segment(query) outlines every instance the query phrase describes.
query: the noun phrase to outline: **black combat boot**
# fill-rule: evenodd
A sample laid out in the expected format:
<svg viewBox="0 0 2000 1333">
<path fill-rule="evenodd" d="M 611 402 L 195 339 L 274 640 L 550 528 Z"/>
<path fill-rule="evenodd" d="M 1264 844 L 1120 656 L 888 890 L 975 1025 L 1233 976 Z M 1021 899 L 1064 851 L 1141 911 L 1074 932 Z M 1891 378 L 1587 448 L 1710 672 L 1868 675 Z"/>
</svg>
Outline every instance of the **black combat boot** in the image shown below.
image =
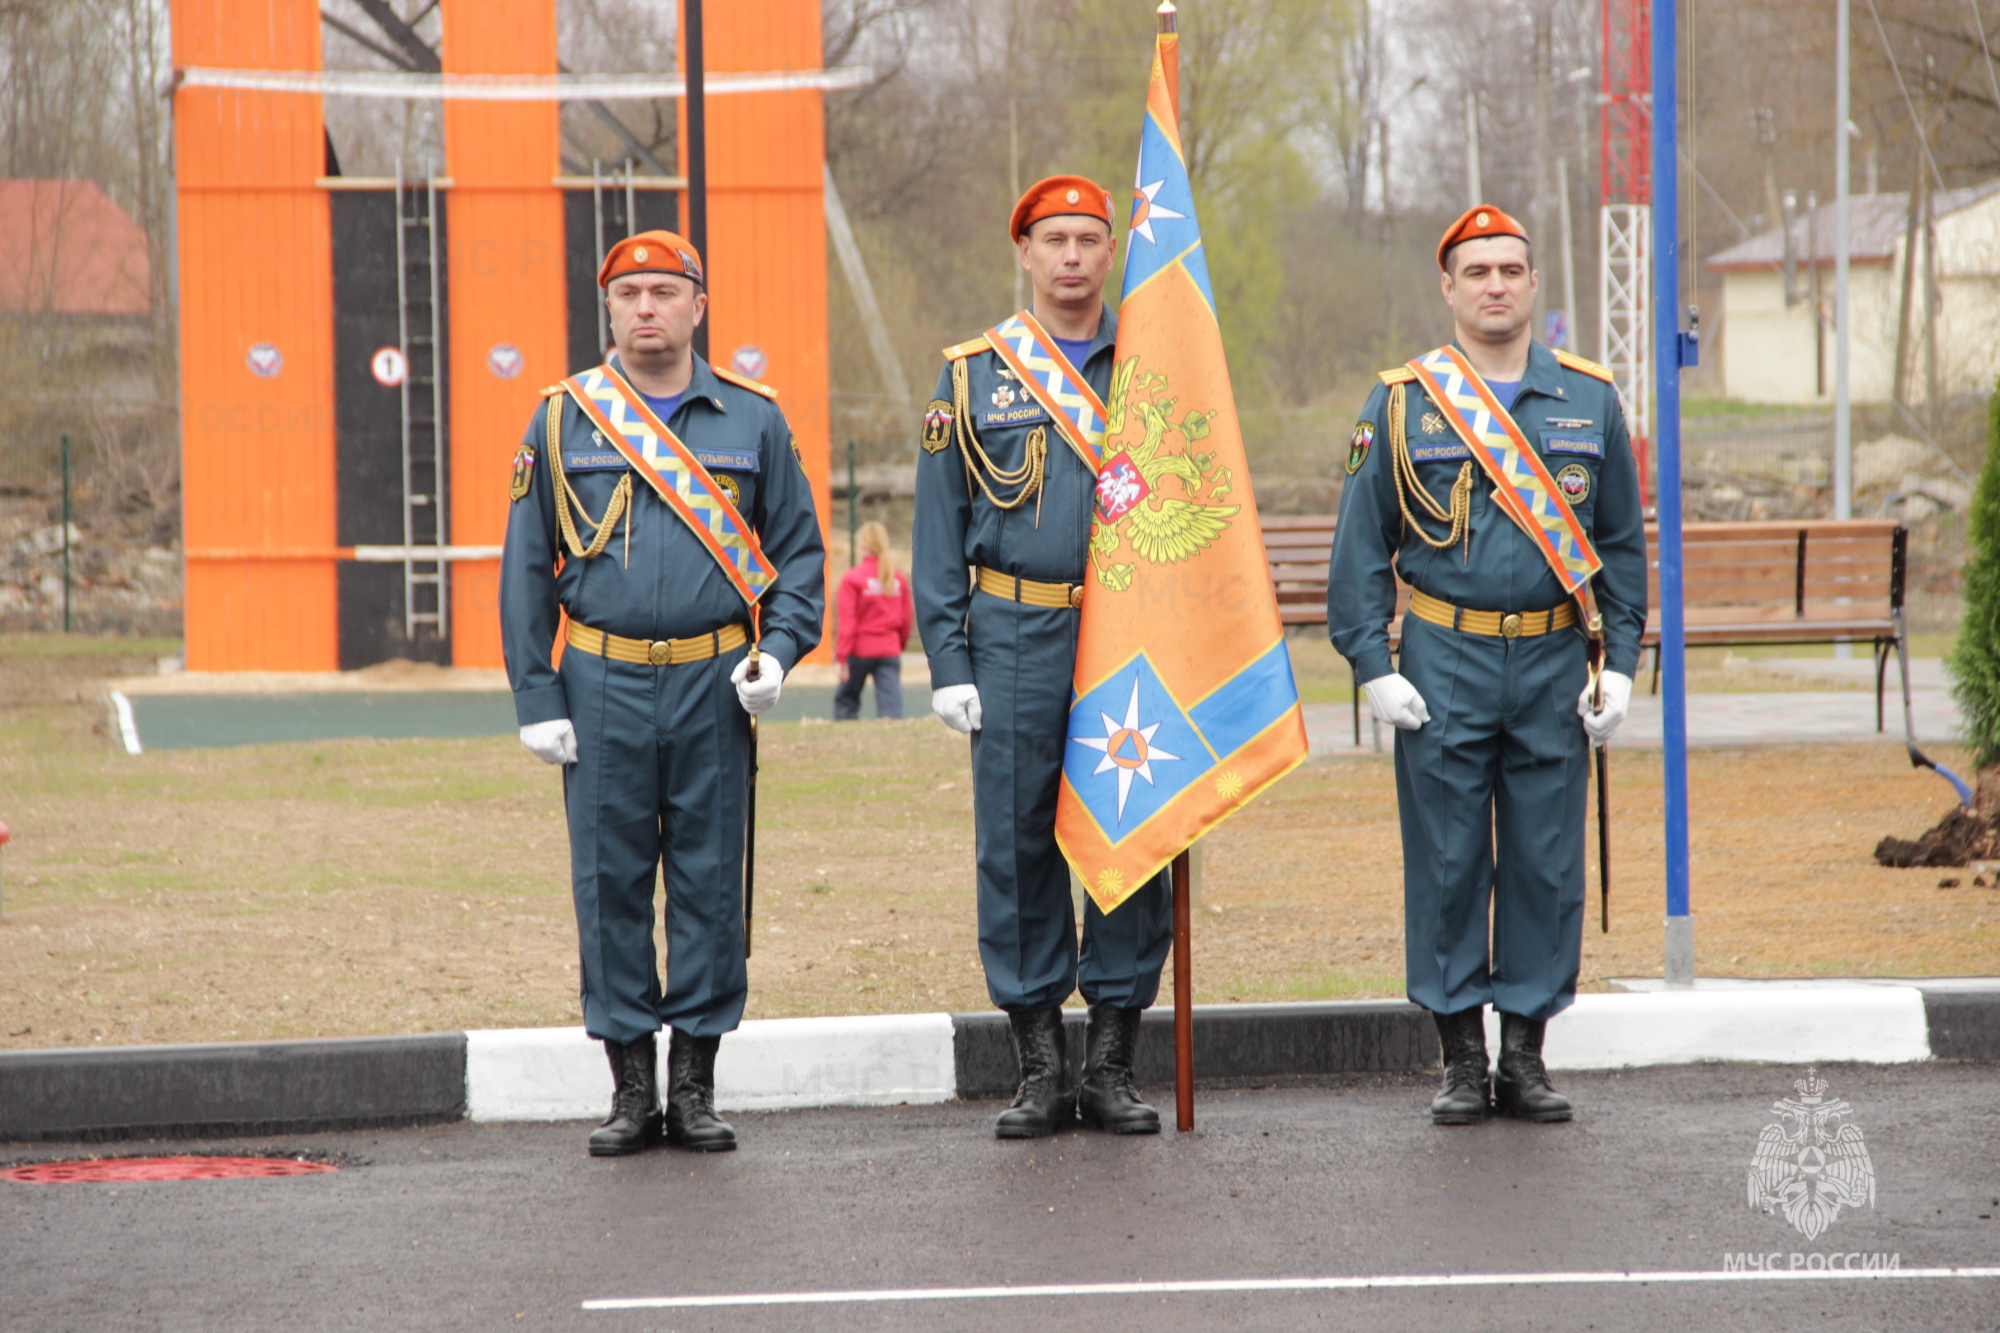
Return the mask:
<svg viewBox="0 0 2000 1333">
<path fill-rule="evenodd" d="M 1495 1108 L 1502 1114 L 1535 1123 L 1565 1122 L 1572 1118 L 1571 1102 L 1552 1088 L 1542 1056 L 1545 1022 L 1501 1013 L 1501 1052 L 1497 1060 L 1494 1087 Z"/>
<path fill-rule="evenodd" d="M 1009 1012 L 1011 1034 L 1020 1072 L 1020 1081 L 1015 1100 L 996 1122 L 996 1136 L 1005 1139 L 1046 1137 L 1067 1123 L 1075 1107 L 1075 1092 L 1070 1086 L 1061 1008 L 1053 1004 Z"/>
<path fill-rule="evenodd" d="M 610 1116 L 589 1137 L 590 1156 L 615 1156 L 635 1154 L 660 1142 L 662 1126 L 656 1071 L 656 1041 L 650 1033 L 628 1044 L 605 1039 L 604 1044 L 616 1086 Z"/>
<path fill-rule="evenodd" d="M 669 1084 L 665 1123 L 667 1142 L 691 1151 L 704 1152 L 732 1151 L 738 1146 L 733 1128 L 716 1116 L 714 1105 L 714 1064 L 721 1037 L 694 1038 L 676 1029 L 672 1034 L 669 1051 Z"/>
<path fill-rule="evenodd" d="M 1488 1114 L 1489 1078 L 1482 1005 L 1452 1014 L 1432 1013 L 1440 1038 L 1444 1080 L 1429 1109 L 1434 1123 L 1442 1125 L 1480 1124 Z"/>
<path fill-rule="evenodd" d="M 1132 1065 L 1142 1010 L 1102 1003 L 1090 1005 L 1084 1071 L 1078 1097 L 1078 1111 L 1081 1122 L 1114 1134 L 1157 1134 L 1161 1125 L 1156 1110 L 1137 1096 L 1134 1086 Z"/>
</svg>

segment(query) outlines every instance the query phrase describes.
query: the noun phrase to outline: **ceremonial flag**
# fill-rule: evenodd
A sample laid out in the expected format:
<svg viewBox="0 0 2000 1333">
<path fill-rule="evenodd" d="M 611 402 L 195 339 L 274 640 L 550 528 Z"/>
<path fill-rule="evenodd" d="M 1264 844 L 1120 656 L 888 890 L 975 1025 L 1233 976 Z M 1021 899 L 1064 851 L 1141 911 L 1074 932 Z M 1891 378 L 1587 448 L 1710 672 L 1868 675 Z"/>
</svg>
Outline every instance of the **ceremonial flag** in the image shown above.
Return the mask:
<svg viewBox="0 0 2000 1333">
<path fill-rule="evenodd" d="M 1166 29 L 1157 39 L 1142 131 L 1102 462 L 1098 479 L 1056 829 L 1064 854 L 1099 907 L 1108 913 L 1189 845 L 1305 759 L 1307 739 L 1264 548 L 1178 126 L 1176 33 Z"/>
</svg>

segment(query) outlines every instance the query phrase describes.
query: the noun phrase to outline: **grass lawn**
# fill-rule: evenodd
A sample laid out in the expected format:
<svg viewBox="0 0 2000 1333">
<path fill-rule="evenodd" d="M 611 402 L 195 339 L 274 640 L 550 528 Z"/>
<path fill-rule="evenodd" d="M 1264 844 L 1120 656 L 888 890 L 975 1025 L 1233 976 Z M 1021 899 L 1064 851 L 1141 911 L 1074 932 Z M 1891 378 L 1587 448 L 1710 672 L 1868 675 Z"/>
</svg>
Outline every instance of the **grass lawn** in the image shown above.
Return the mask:
<svg viewBox="0 0 2000 1333">
<path fill-rule="evenodd" d="M 165 646 L 109 639 L 0 638 L 0 816 L 14 833 L 0 866 L 0 1046 L 7 1048 L 367 1034 L 577 1023 L 577 977 L 559 777 L 509 740 L 335 742 L 122 755 L 109 739 L 97 679 L 143 669 Z M 969 763 L 966 742 L 927 718 L 899 723 L 770 726 L 765 732 L 751 1017 L 987 1008 L 975 944 Z M 1910 769 L 1898 745 L 1877 743 L 1693 754 L 1695 937 L 1704 975 L 1889 975 L 1991 972 L 2000 953 L 2000 890 L 1937 887 L 1941 872 L 1882 870 L 1868 855 L 1883 833 L 1914 837 L 1950 804 L 1943 782 Z M 1192 960 L 1198 1001 L 1312 999 L 1401 993 L 1400 855 L 1391 764 L 1365 757 L 1307 764 L 1208 839 Z M 1615 883 L 1611 934 L 1598 933 L 1594 868 L 1585 979 L 1658 973 L 1662 887 L 1658 758 L 1614 751 Z M 1344 668 L 1300 648 L 1306 692 L 1344 700 Z"/>
</svg>

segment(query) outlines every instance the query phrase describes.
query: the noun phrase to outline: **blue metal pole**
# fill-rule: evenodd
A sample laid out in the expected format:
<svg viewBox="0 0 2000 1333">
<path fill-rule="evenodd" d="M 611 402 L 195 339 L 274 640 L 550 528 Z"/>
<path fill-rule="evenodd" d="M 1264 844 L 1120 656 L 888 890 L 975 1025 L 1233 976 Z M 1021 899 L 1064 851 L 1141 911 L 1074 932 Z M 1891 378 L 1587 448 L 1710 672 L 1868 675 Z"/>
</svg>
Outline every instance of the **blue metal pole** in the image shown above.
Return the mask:
<svg viewBox="0 0 2000 1333">
<path fill-rule="evenodd" d="M 1677 129 L 1677 0 L 1652 0 L 1652 194 L 1654 355 L 1656 402 L 1653 418 L 1656 450 L 1663 722 L 1666 901 L 1663 976 L 1669 985 L 1692 985 L 1694 974 L 1693 923 L 1690 913 L 1689 811 L 1687 769 L 1680 414 L 1680 371 L 1695 363 L 1695 340 L 1680 330 Z"/>
</svg>

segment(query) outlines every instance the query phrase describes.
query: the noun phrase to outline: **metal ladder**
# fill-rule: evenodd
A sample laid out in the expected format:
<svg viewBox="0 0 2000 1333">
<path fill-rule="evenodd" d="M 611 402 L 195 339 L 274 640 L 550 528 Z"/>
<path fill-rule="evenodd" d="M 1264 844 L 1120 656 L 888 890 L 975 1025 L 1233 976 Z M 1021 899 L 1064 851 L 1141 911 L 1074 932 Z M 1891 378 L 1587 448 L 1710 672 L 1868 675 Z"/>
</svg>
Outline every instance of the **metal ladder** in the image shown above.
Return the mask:
<svg viewBox="0 0 2000 1333">
<path fill-rule="evenodd" d="M 619 176 L 616 168 L 607 176 L 602 159 L 592 159 L 593 209 L 593 234 L 595 242 L 597 266 L 600 272 L 609 248 L 605 238 L 606 218 L 605 199 L 608 180 L 615 204 Z M 635 161 L 628 156 L 621 164 L 623 179 L 625 236 L 636 235 L 636 195 L 634 183 Z M 607 309 L 601 299 L 596 304 L 597 309 L 600 356 L 608 358 L 611 348 Z"/>
<path fill-rule="evenodd" d="M 401 459 L 405 635 L 415 641 L 420 626 L 433 626 L 440 641 L 448 637 L 447 541 L 445 495 L 445 368 L 440 356 L 442 337 L 441 270 L 435 226 L 438 195 L 436 174 L 428 172 L 421 183 L 405 183 L 403 164 L 398 158 L 396 181 L 397 219 L 396 234 L 399 340 L 407 364 L 401 387 Z M 427 546 L 435 552 L 420 559 L 417 552 Z"/>
</svg>

